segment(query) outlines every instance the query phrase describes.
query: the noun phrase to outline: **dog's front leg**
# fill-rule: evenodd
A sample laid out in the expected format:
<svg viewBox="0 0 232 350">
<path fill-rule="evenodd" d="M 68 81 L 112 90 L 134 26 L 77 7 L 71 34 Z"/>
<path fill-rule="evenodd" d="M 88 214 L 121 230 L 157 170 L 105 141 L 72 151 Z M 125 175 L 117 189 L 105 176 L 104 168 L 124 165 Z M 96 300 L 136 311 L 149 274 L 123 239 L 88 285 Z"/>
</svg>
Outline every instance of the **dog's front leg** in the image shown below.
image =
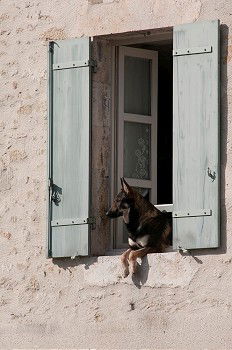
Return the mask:
<svg viewBox="0 0 232 350">
<path fill-rule="evenodd" d="M 123 276 L 124 278 L 128 276 L 129 274 L 129 262 L 128 262 L 130 251 L 131 253 L 131 249 L 129 249 L 123 253 L 120 258 L 121 260 L 121 261 L 123 268 Z"/>
<path fill-rule="evenodd" d="M 133 274 L 136 272 L 137 264 L 137 258 L 142 258 L 149 253 L 155 252 L 156 251 L 152 248 L 148 248 L 150 247 L 146 248 L 142 248 L 134 251 L 131 251 L 129 254 L 129 262 L 132 275 Z"/>
</svg>

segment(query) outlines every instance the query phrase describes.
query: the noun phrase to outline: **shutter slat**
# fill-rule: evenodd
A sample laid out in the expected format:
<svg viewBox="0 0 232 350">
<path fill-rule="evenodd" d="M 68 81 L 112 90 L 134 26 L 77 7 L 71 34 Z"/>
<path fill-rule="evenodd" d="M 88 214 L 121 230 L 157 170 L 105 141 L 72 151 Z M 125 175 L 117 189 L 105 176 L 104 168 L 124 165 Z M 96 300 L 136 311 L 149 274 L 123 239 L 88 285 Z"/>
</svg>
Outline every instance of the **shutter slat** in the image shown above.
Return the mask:
<svg viewBox="0 0 232 350">
<path fill-rule="evenodd" d="M 173 242 L 174 248 L 181 247 L 185 249 L 210 248 L 219 246 L 219 167 L 219 20 L 207 22 L 181 25 L 174 27 L 173 42 L 173 52 L 182 53 L 182 55 L 173 55 L 174 93 L 173 99 L 174 105 L 173 127 L 174 131 L 173 142 L 173 213 L 201 212 L 207 207 L 212 213 L 209 217 L 204 215 L 186 217 L 182 216 L 178 217 L 173 216 Z M 197 52 L 190 54 L 186 54 L 188 48 L 206 48 L 206 52 Z M 209 47 L 213 48 L 207 51 Z"/>
<path fill-rule="evenodd" d="M 66 257 L 89 254 L 89 223 L 77 225 L 71 221 L 69 225 L 51 225 L 51 222 L 64 222 L 69 218 L 84 218 L 88 223 L 89 213 L 89 196 L 90 190 L 89 186 L 90 180 L 89 175 L 90 165 L 90 68 L 89 65 L 64 69 L 52 70 L 52 103 L 50 143 L 52 150 L 50 153 L 52 187 L 53 200 L 51 201 L 50 222 L 50 255 L 53 257 Z M 89 38 L 76 39 L 53 42 L 53 46 L 52 65 L 62 64 L 64 67 L 71 62 L 84 61 L 89 63 L 90 53 L 90 42 Z"/>
</svg>

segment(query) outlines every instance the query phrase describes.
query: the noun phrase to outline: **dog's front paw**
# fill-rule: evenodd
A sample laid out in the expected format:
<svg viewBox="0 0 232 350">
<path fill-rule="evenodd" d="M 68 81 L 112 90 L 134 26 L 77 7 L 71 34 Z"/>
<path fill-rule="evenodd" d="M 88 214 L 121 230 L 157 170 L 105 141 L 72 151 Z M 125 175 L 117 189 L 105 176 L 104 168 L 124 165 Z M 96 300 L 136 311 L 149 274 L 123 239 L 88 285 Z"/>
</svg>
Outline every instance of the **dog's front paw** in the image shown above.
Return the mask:
<svg viewBox="0 0 232 350">
<path fill-rule="evenodd" d="M 137 261 L 132 261 L 130 264 L 130 270 L 131 274 L 135 274 L 137 269 Z"/>
<path fill-rule="evenodd" d="M 126 266 L 123 270 L 122 274 L 123 278 L 124 278 L 128 277 L 129 273 L 129 268 L 127 267 Z"/>
</svg>

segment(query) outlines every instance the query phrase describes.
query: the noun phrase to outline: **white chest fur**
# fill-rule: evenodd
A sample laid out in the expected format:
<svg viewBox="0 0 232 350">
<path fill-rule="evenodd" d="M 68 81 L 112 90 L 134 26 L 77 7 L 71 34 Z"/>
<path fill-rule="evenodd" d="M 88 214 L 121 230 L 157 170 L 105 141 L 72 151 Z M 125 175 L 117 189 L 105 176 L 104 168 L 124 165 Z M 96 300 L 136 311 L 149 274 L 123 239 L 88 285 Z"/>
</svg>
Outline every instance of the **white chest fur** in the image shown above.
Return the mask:
<svg viewBox="0 0 232 350">
<path fill-rule="evenodd" d="M 144 236 L 136 239 L 136 241 L 135 241 L 130 238 L 128 238 L 128 242 L 130 246 L 136 247 L 140 247 L 139 248 L 147 246 L 149 236 L 147 235 Z"/>
</svg>

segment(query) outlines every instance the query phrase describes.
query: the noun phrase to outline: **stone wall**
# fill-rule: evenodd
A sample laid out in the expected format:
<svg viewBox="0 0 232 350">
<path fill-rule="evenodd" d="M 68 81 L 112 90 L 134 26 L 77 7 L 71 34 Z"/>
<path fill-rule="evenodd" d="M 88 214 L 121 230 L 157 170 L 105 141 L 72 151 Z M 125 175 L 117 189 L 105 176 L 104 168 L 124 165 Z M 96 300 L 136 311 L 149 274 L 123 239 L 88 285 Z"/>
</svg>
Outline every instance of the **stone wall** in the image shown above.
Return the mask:
<svg viewBox="0 0 232 350">
<path fill-rule="evenodd" d="M 232 115 L 231 111 L 232 93 L 232 39 L 231 32 L 232 22 L 230 1 L 194 0 L 113 0 L 71 0 L 67 1 L 53 0 L 0 0 L 0 65 L 1 82 L 0 99 L 1 107 L 0 130 L 0 190 L 1 194 L 0 217 L 0 244 L 1 248 L 0 281 L 0 348 L 70 348 L 119 348 L 228 349 L 232 347 L 232 215 L 232 184 L 230 180 L 232 175 Z M 45 259 L 46 222 L 47 102 L 47 41 L 51 40 L 171 26 L 182 23 L 213 19 L 221 19 L 221 118 L 222 226 L 222 245 L 221 249 L 197 252 L 195 257 L 171 253 L 151 255 L 143 260 L 136 278 L 121 279 L 117 256 L 79 258 L 75 261 Z M 103 88 L 101 98 L 108 100 L 107 89 Z M 101 172 L 101 163 L 95 163 L 96 173 Z M 96 121 L 96 127 L 101 128 L 101 121 Z M 102 191 L 108 186 L 104 182 Z"/>
</svg>

